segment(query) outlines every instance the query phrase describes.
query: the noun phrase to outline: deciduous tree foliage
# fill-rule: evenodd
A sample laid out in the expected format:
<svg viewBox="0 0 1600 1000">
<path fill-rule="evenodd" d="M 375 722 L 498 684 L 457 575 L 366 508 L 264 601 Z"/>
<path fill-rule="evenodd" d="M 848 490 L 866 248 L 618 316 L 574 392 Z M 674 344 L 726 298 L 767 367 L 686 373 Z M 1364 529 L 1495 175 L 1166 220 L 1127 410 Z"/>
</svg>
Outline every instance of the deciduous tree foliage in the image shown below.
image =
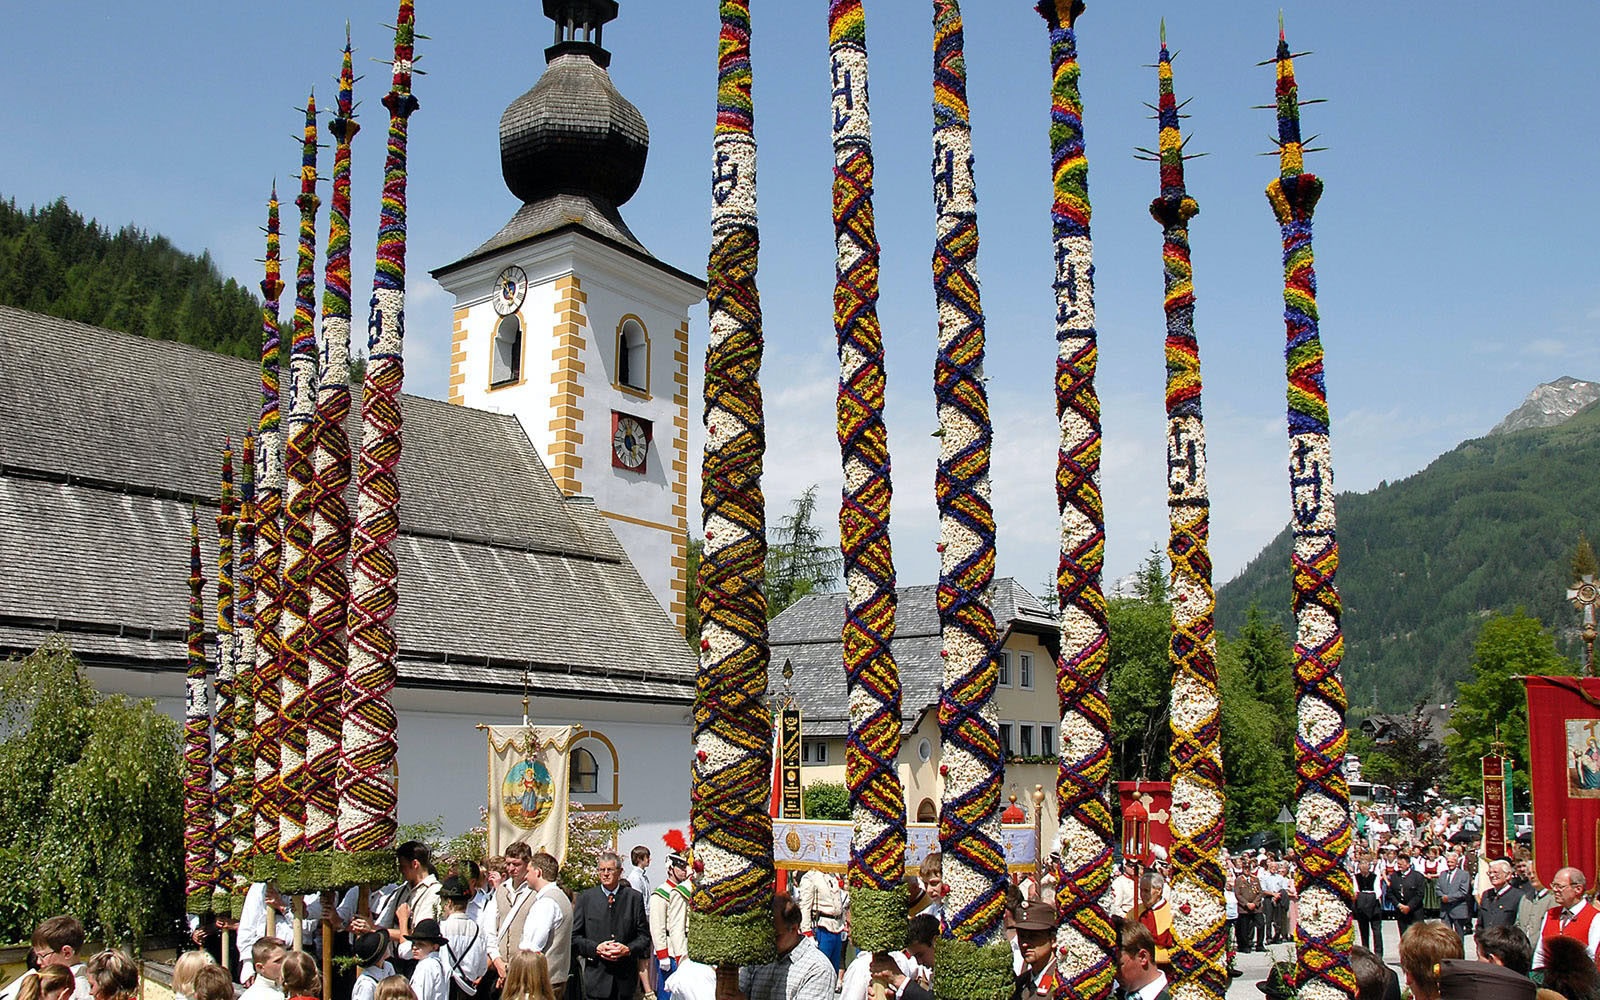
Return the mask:
<svg viewBox="0 0 1600 1000">
<path fill-rule="evenodd" d="M 1487 618 L 1478 633 L 1471 665 L 1473 679 L 1460 686 L 1445 743 L 1448 758 L 1450 789 L 1454 794 L 1479 794 L 1482 786 L 1480 758 L 1491 752 L 1497 726 L 1507 754 L 1515 760 L 1513 782 L 1519 797 L 1528 794 L 1528 726 L 1526 696 L 1519 676 L 1577 674 L 1577 665 L 1558 653 L 1553 636 L 1540 621 L 1518 608 L 1514 613 Z"/>
<path fill-rule="evenodd" d="M 137 948 L 146 934 L 171 932 L 182 910 L 182 791 L 179 772 L 181 729 L 175 721 L 157 712 L 151 702 L 95 694 L 66 643 L 54 638 L 30 656 L 0 665 L 0 769 L 0 912 L 0 940 L 26 940 L 36 922 L 62 912 L 81 918 L 91 938 Z"/>
</svg>

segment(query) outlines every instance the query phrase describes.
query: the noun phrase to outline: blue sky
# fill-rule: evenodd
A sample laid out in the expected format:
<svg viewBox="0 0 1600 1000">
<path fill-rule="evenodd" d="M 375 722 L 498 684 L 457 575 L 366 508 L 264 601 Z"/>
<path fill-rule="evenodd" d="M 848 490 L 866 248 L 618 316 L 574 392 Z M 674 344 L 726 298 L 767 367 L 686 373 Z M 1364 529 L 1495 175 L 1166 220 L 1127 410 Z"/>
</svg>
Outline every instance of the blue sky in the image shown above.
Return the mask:
<svg viewBox="0 0 1600 1000">
<path fill-rule="evenodd" d="M 1301 84 L 1306 130 L 1330 148 L 1308 163 L 1328 184 L 1317 215 L 1316 248 L 1338 487 L 1358 491 L 1411 474 L 1462 439 L 1481 435 L 1541 380 L 1600 376 L 1600 290 L 1592 241 L 1594 131 L 1583 111 L 1600 87 L 1592 52 L 1600 6 L 1578 0 L 1508 6 L 1474 3 L 1290 3 L 1284 11 Z M 1218 584 L 1235 574 L 1287 521 L 1279 240 L 1262 188 L 1277 170 L 1270 151 L 1272 72 L 1278 5 L 1244 0 L 1214 6 L 1094 1 L 1078 25 L 1097 270 L 1109 576 L 1124 575 L 1165 538 L 1160 231 L 1145 209 L 1157 190 L 1156 166 L 1133 159 L 1134 146 L 1153 146 L 1158 22 L 1165 15 L 1180 99 L 1191 98 L 1189 188 L 1202 207 L 1192 229 Z M 384 69 L 394 11 L 390 1 L 128 4 L 7 4 L 9 50 L 0 70 L 0 194 L 25 205 L 63 196 L 86 216 L 161 232 L 192 252 L 208 248 L 228 275 L 258 283 L 265 193 L 274 177 L 290 188 L 297 164 L 298 112 L 310 87 L 330 105 L 346 18 L 354 27 L 364 128 L 355 148 L 355 297 L 369 286 L 382 152 Z M 996 445 L 994 484 L 1000 570 L 1037 591 L 1056 563 L 1047 36 L 1030 0 L 968 0 L 965 10 Z M 840 479 L 833 431 L 832 239 L 825 1 L 754 3 L 754 57 L 763 241 L 760 282 L 767 322 L 768 506 L 775 514 L 811 482 L 833 497 Z M 553 30 L 533 0 L 442 4 L 418 0 L 421 111 L 412 119 L 408 391 L 441 397 L 446 389 L 450 301 L 426 274 L 492 236 L 517 207 L 499 177 L 497 126 L 502 108 L 536 81 Z M 902 583 L 934 580 L 931 238 L 929 4 L 867 0 L 895 483 L 895 553 Z M 704 271 L 717 19 L 713 0 L 626 0 L 606 35 L 615 82 L 649 119 L 653 143 L 645 183 L 623 214 L 655 255 L 690 272 Z M 692 330 L 696 412 L 706 324 L 700 307 Z"/>
</svg>

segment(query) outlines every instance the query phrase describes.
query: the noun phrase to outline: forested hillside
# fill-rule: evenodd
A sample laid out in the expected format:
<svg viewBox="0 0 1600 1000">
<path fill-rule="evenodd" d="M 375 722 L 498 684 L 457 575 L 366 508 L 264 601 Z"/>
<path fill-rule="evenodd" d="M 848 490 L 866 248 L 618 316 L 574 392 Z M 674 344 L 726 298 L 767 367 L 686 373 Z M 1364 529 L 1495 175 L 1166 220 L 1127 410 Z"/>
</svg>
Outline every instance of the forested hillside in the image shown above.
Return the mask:
<svg viewBox="0 0 1600 1000">
<path fill-rule="evenodd" d="M 259 300 L 250 290 L 222 276 L 207 253 L 197 257 L 176 248 L 165 238 L 129 226 L 113 231 L 83 217 L 59 199 L 43 208 L 18 209 L 14 200 L 0 201 L 0 303 L 157 339 L 173 340 L 248 359 L 257 356 L 261 321 Z"/>
<path fill-rule="evenodd" d="M 1452 701 L 1457 683 L 1470 678 L 1469 662 L 1481 622 L 1493 612 L 1522 608 L 1556 631 L 1562 653 L 1581 661 L 1577 614 L 1566 600 L 1571 557 L 1583 530 L 1596 539 L 1600 508 L 1600 406 L 1592 406 L 1561 425 L 1466 441 L 1415 475 L 1364 494 L 1340 494 L 1337 504 L 1341 559 L 1338 580 L 1344 607 L 1346 686 L 1355 715 L 1406 710 L 1420 700 Z M 1218 626 L 1232 635 L 1254 604 L 1290 628 L 1289 535 L 1286 529 L 1218 593 Z"/>
</svg>

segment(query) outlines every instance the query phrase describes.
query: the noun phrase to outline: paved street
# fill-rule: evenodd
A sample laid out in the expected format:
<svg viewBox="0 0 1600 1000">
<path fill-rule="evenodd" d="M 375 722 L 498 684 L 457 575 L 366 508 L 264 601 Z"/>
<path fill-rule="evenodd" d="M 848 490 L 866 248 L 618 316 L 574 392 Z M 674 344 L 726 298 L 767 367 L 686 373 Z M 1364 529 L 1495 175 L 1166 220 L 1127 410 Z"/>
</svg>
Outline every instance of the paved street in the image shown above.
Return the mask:
<svg viewBox="0 0 1600 1000">
<path fill-rule="evenodd" d="M 1255 984 L 1266 980 L 1272 962 L 1278 960 L 1288 961 L 1293 959 L 1293 947 L 1289 945 L 1271 945 L 1266 952 L 1255 952 L 1237 956 L 1236 966 L 1242 975 L 1231 983 L 1227 993 L 1227 1000 L 1261 1000 L 1263 994 L 1257 989 Z M 1399 975 L 1398 945 L 1399 935 L 1395 924 L 1391 921 L 1384 924 L 1384 959 Z M 1471 936 L 1465 939 L 1465 953 L 1467 958 L 1476 957 Z M 1359 932 L 1355 938 L 1359 943 Z"/>
</svg>

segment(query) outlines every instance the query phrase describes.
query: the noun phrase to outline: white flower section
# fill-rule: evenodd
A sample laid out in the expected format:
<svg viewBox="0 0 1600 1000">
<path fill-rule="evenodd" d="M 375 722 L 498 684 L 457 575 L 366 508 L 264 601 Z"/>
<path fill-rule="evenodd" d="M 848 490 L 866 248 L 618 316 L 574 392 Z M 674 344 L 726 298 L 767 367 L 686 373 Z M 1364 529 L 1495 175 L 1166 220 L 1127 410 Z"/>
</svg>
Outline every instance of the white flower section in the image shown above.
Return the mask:
<svg viewBox="0 0 1600 1000">
<path fill-rule="evenodd" d="M 1345 905 L 1324 888 L 1314 888 L 1301 894 L 1298 905 L 1299 925 L 1312 935 L 1322 937 L 1333 934 L 1349 921 L 1349 912 Z"/>
<path fill-rule="evenodd" d="M 1331 454 L 1328 437 L 1324 434 L 1304 433 L 1290 437 L 1291 511 L 1297 533 L 1306 531 L 1325 534 L 1334 530 L 1336 525 Z"/>
<path fill-rule="evenodd" d="M 369 381 L 373 365 L 380 357 L 398 361 L 403 349 L 405 292 L 399 289 L 381 288 L 373 291 L 370 305 L 371 311 L 369 322 Z"/>
<path fill-rule="evenodd" d="M 713 140 L 714 171 L 713 178 L 713 205 L 712 228 L 714 242 L 726 234 L 728 229 L 743 225 L 756 226 L 756 144 L 753 136 L 745 133 L 719 132 Z"/>
<path fill-rule="evenodd" d="M 349 344 L 352 325 L 349 318 L 340 316 L 325 316 L 322 323 L 322 355 L 320 385 L 325 386 L 332 382 L 347 384 L 348 380 Z"/>
<path fill-rule="evenodd" d="M 868 104 L 868 69 L 867 54 L 864 47 L 852 42 L 842 42 L 831 45 L 833 140 L 837 151 L 842 146 L 864 146 L 870 143 L 871 127 Z"/>
</svg>

